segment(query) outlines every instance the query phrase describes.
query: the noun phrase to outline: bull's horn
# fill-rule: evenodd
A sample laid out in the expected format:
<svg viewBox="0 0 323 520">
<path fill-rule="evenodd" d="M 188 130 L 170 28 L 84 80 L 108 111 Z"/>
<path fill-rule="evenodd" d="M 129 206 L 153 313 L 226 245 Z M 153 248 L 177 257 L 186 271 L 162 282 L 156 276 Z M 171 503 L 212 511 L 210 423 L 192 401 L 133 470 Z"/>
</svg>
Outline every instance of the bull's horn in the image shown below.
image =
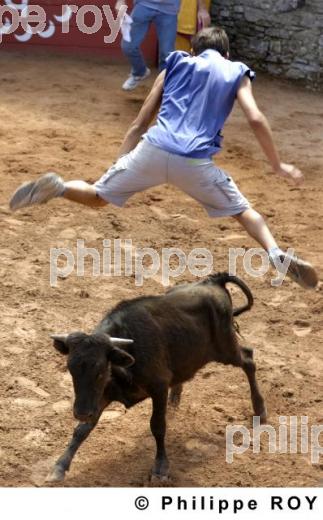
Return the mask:
<svg viewBox="0 0 323 520">
<path fill-rule="evenodd" d="M 130 339 L 118 338 L 110 337 L 110 340 L 114 347 L 115 346 L 123 346 L 128 345 L 134 343 L 134 340 Z"/>
<path fill-rule="evenodd" d="M 50 338 L 56 341 L 62 342 L 65 343 L 68 337 L 68 334 L 54 334 L 50 335 Z"/>
</svg>

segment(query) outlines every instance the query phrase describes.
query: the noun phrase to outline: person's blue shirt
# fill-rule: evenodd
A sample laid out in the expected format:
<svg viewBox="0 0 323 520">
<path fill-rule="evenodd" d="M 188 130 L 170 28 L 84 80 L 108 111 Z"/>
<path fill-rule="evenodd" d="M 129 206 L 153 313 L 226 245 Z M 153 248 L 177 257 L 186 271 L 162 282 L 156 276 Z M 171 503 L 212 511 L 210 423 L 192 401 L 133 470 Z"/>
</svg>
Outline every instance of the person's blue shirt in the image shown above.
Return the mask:
<svg viewBox="0 0 323 520">
<path fill-rule="evenodd" d="M 194 158 L 204 158 L 213 156 L 220 150 L 222 138 L 221 132 L 225 122 L 232 110 L 242 78 L 247 74 L 252 80 L 255 74 L 244 64 L 240 62 L 233 62 L 222 57 L 220 53 L 214 50 L 208 49 L 195 58 L 186 52 L 178 51 L 171 53 L 167 59 L 167 63 L 162 102 L 156 125 L 149 129 L 144 138 L 152 144 L 171 153 Z"/>
<path fill-rule="evenodd" d="M 135 0 L 135 4 L 139 4 L 144 6 L 161 12 L 166 14 L 177 15 L 178 11 L 179 11 L 180 7 L 181 0 Z"/>
</svg>

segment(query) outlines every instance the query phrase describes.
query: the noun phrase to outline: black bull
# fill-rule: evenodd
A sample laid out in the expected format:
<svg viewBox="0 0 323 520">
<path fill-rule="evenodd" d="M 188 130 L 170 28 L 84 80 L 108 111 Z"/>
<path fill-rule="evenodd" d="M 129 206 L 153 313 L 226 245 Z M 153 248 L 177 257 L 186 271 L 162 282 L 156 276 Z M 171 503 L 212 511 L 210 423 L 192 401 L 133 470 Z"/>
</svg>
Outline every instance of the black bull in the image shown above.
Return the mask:
<svg viewBox="0 0 323 520">
<path fill-rule="evenodd" d="M 179 404 L 183 383 L 192 378 L 198 370 L 208 363 L 214 361 L 243 368 L 249 381 L 254 412 L 262 421 L 266 421 L 266 409 L 257 384 L 255 373 L 256 369 L 251 349 L 240 346 L 232 318 L 251 308 L 253 299 L 250 289 L 238 278 L 221 272 L 196 283 L 179 285 L 160 296 L 143 297 L 119 303 L 101 322 L 90 335 L 79 332 L 64 336 L 53 336 L 55 349 L 68 356 L 67 365 L 72 376 L 75 394 L 74 415 L 80 422 L 74 431 L 72 439 L 64 453 L 57 461 L 47 480 L 54 481 L 62 480 L 69 468 L 76 451 L 96 425 L 103 410 L 113 401 L 120 402 L 129 408 L 148 397 L 152 399 L 153 409 L 150 424 L 152 433 L 156 441 L 157 451 L 152 474 L 162 479 L 168 478 L 169 466 L 165 448 L 166 416 L 169 389 L 171 389 L 169 400 L 172 405 Z M 228 281 L 238 285 L 247 297 L 249 303 L 233 311 L 231 297 L 225 286 Z"/>
</svg>

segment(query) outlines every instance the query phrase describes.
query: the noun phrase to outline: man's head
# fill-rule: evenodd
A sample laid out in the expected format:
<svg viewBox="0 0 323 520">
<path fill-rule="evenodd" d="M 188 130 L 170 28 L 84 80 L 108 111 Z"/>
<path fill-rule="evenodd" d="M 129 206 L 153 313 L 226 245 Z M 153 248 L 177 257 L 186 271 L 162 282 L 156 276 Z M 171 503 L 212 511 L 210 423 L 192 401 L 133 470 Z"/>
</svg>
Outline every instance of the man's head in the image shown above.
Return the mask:
<svg viewBox="0 0 323 520">
<path fill-rule="evenodd" d="M 194 55 L 198 55 L 208 49 L 212 49 L 218 51 L 223 57 L 228 58 L 230 49 L 229 44 L 229 39 L 224 29 L 217 27 L 208 27 L 210 28 L 205 28 L 200 31 L 193 37 L 192 42 L 192 47 Z"/>
</svg>

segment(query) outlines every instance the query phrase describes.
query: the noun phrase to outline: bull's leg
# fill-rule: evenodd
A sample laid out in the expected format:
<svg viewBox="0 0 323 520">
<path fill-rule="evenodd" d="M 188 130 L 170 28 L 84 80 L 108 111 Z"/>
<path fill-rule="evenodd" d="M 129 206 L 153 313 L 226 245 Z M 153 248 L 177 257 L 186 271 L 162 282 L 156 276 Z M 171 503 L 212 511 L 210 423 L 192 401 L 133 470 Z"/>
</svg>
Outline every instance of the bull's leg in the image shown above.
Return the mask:
<svg viewBox="0 0 323 520">
<path fill-rule="evenodd" d="M 156 386 L 152 396 L 153 410 L 150 423 L 152 433 L 155 438 L 157 448 L 155 462 L 152 471 L 152 476 L 162 480 L 167 480 L 168 477 L 169 467 L 165 446 L 166 422 L 166 417 L 168 393 L 168 386 L 164 385 L 160 385 L 157 392 Z"/>
<path fill-rule="evenodd" d="M 178 385 L 174 385 L 171 389 L 169 397 L 169 405 L 173 407 L 173 408 L 177 408 L 179 406 L 183 389 L 183 385 L 181 384 L 176 384 Z"/>
<path fill-rule="evenodd" d="M 83 442 L 84 442 L 96 425 L 97 423 L 89 424 L 91 423 L 79 423 L 73 432 L 73 436 L 71 440 L 63 454 L 56 462 L 52 470 L 46 478 L 46 482 L 56 482 L 64 480 L 65 474 L 69 469 L 72 461 L 77 451 Z"/>
<path fill-rule="evenodd" d="M 267 419 L 267 415 L 265 403 L 263 398 L 260 392 L 256 378 L 256 366 L 253 360 L 253 350 L 242 346 L 241 350 L 242 362 L 242 367 L 247 376 L 249 382 L 251 393 L 251 397 L 255 414 L 255 415 L 260 416 L 261 423 L 265 423 Z"/>
</svg>

